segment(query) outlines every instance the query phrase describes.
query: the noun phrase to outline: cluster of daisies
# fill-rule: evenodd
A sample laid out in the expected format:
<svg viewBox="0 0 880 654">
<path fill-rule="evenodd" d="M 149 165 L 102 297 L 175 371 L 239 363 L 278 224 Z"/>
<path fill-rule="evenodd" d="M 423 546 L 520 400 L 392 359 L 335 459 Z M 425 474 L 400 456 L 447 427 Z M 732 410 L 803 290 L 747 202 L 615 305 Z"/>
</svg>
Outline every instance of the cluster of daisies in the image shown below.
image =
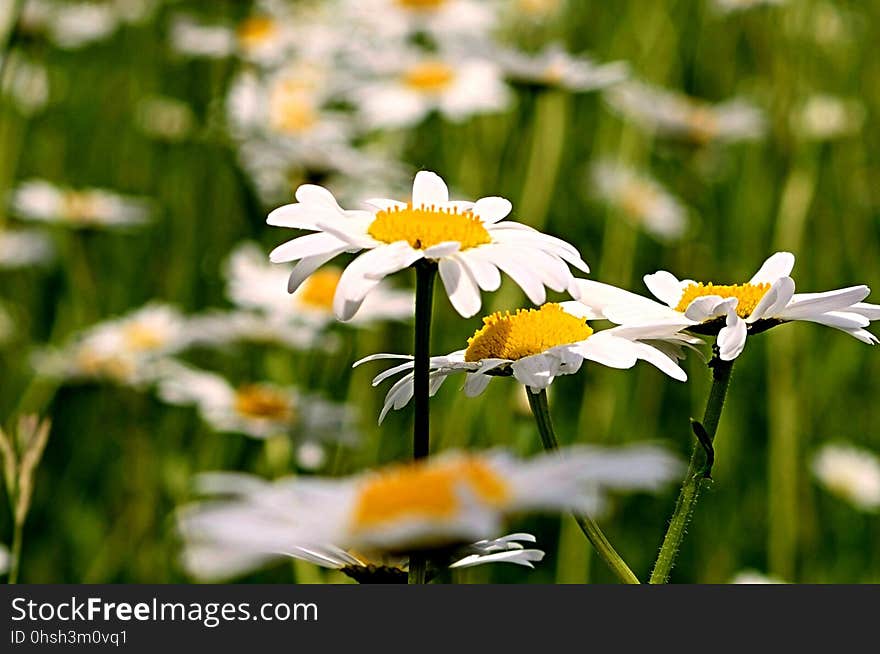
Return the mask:
<svg viewBox="0 0 880 654">
<path fill-rule="evenodd" d="M 410 196 L 404 199 L 368 198 L 357 208 L 344 208 L 326 188 L 307 184 L 296 191 L 296 202 L 276 209 L 268 217 L 269 224 L 308 232 L 278 246 L 269 256 L 274 263 L 293 263 L 286 286 L 294 296 L 331 261 L 346 253 L 355 255 L 340 275 L 331 304 L 339 321 L 355 321 L 390 275 L 415 266 L 434 266 L 450 305 L 464 318 L 479 313 L 484 293 L 498 290 L 503 273 L 516 283 L 535 306 L 490 314 L 461 350 L 429 359 L 429 391 L 432 396 L 449 376 L 462 376 L 465 395 L 478 396 L 494 378 L 511 377 L 533 394 L 543 393 L 559 376 L 579 373 L 585 361 L 625 370 L 644 360 L 679 382 L 688 379 L 679 362 L 688 348 L 700 348 L 705 335 L 716 336 L 714 356 L 729 361 L 743 353 L 747 337 L 788 322 L 805 321 L 831 326 L 869 344 L 878 341 L 865 327 L 880 316 L 880 306 L 863 302 L 870 290 L 862 285 L 821 293 L 795 293 L 793 254 L 782 252 L 770 256 L 748 283 L 727 285 L 681 280 L 665 270 L 644 277 L 656 300 L 571 274 L 589 271 L 576 249 L 566 242 L 508 218 L 513 206 L 503 197 L 486 197 L 475 201 L 453 200 L 440 176 L 424 170 L 416 175 Z M 428 551 L 435 569 L 498 561 L 532 565 L 542 557 L 528 534 L 501 535 L 508 516 L 533 510 L 601 513 L 608 492 L 655 490 L 681 472 L 677 460 L 657 446 L 637 445 L 620 450 L 578 446 L 523 462 L 500 450 L 486 453 L 442 452 L 431 459 L 399 464 L 342 479 L 288 478 L 269 483 L 250 476 L 222 474 L 204 477 L 200 484 L 206 500 L 182 510 L 179 523 L 187 544 L 185 559 L 192 570 L 210 577 L 241 573 L 286 555 L 342 571 L 360 581 L 405 579 L 406 554 Z M 378 353 L 353 364 L 394 359 L 396 364 L 375 376 L 373 386 L 395 378 L 378 420 L 410 403 L 414 395 L 415 358 L 409 353 Z M 826 453 L 817 460 L 817 473 L 828 485 L 834 467 Z M 546 289 L 571 295 L 569 301 L 547 302 Z M 591 320 L 609 321 L 617 326 L 594 330 Z M 838 494 L 846 483 L 834 481 Z"/>
</svg>

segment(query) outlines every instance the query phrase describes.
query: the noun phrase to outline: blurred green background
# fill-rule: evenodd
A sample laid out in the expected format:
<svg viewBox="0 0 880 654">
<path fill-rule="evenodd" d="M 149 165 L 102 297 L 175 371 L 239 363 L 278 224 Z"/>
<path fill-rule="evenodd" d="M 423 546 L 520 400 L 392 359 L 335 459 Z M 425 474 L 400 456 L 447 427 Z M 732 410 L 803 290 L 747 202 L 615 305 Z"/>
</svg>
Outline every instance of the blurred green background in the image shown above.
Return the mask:
<svg viewBox="0 0 880 654">
<path fill-rule="evenodd" d="M 880 287 L 880 62 L 880 3 L 803 0 L 723 16 L 702 0 L 571 1 L 549 20 L 510 37 L 526 46 L 561 40 L 571 52 L 588 51 L 599 61 L 625 60 L 644 81 L 714 102 L 744 95 L 765 111 L 769 130 L 759 141 L 705 147 L 657 138 L 609 110 L 602 96 L 520 86 L 509 110 L 452 124 L 433 116 L 419 127 L 379 138 L 398 139 L 406 165 L 440 172 L 458 197 L 505 196 L 514 202 L 514 218 L 574 243 L 592 268 L 591 278 L 645 293 L 640 276 L 664 267 L 686 277 L 724 282 L 746 281 L 770 253 L 785 248 L 798 255 L 794 276 L 801 291 L 818 291 L 861 283 Z M 54 421 L 25 533 L 21 580 L 29 582 L 178 582 L 188 580 L 178 564 L 172 511 L 190 497 L 192 476 L 203 470 L 242 470 L 276 477 L 291 470 L 285 444 L 212 433 L 190 409 L 165 406 L 149 393 L 107 384 L 57 385 L 34 376 L 29 353 L 37 345 L 62 342 L 77 330 L 159 298 L 191 312 L 227 305 L 220 266 L 239 240 L 256 239 L 269 251 L 292 233 L 264 225 L 267 211 L 239 166 L 223 124 L 223 98 L 238 64 L 234 59 L 187 59 L 169 51 L 168 17 L 183 8 L 207 20 L 234 22 L 249 14 L 248 1 L 160 3 L 151 17 L 79 50 L 61 50 L 38 36 L 19 34 L 13 47 L 48 70 L 52 99 L 41 112 L 22 113 L 7 99 L 0 109 L 0 190 L 4 194 L 22 180 L 36 177 L 75 187 L 97 186 L 152 199 L 158 209 L 150 226 L 122 233 L 47 227 L 59 256 L 56 265 L 0 272 L 0 298 L 15 320 L 15 335 L 0 347 L 0 421 L 7 425 L 21 412 L 40 412 Z M 823 442 L 841 439 L 880 451 L 880 352 L 830 329 L 801 322 L 752 339 L 737 366 L 717 441 L 716 481 L 698 506 L 672 581 L 723 583 L 748 567 L 794 582 L 880 582 L 880 520 L 822 491 L 809 472 L 809 459 Z M 709 383 L 709 372 L 697 356 L 688 357 L 689 383 L 676 384 L 648 365 L 621 372 L 593 365 L 554 383 L 550 400 L 561 441 L 608 443 L 656 439 L 686 456 L 692 445 L 687 418 L 701 414 Z M 408 324 L 341 332 L 342 346 L 333 356 L 244 346 L 197 355 L 199 364 L 234 377 L 258 373 L 358 405 L 363 444 L 335 455 L 327 471 L 343 474 L 408 456 L 411 409 L 393 413 L 380 428 L 375 424 L 384 391 L 368 385 L 376 366 L 351 371 L 350 362 L 373 351 L 408 352 L 411 347 Z M 432 402 L 433 449 L 506 445 L 523 454 L 540 451 L 537 433 L 510 380 L 495 381 L 481 399 L 466 399 L 451 380 Z M 608 158 L 648 171 L 689 208 L 690 228 L 678 242 L 658 242 L 595 196 L 588 180 L 591 163 Z M 512 527 L 533 532 L 549 555 L 534 571 L 494 565 L 466 571 L 460 582 L 611 582 L 570 519 L 546 517 L 519 521 Z M 601 525 L 640 578 L 648 575 L 678 489 L 619 500 Z M 807 139 L 790 119 L 807 97 L 817 93 L 852 98 L 864 108 L 862 127 L 839 139 Z M 159 94 L 189 104 L 196 125 L 186 138 L 174 141 L 152 139 L 133 124 L 140 100 Z M 481 322 L 461 319 L 438 290 L 432 351 L 438 354 L 460 348 Z M 305 565 L 282 564 L 243 578 L 247 581 L 340 581 L 342 576 Z M 519 289 L 506 280 L 500 293 L 484 296 L 484 312 L 526 305 Z M 11 519 L 0 512 L 0 541 L 10 542 Z M 0 224 L 16 222 L 3 207 Z M 395 283 L 412 285 L 408 272 Z"/>
</svg>

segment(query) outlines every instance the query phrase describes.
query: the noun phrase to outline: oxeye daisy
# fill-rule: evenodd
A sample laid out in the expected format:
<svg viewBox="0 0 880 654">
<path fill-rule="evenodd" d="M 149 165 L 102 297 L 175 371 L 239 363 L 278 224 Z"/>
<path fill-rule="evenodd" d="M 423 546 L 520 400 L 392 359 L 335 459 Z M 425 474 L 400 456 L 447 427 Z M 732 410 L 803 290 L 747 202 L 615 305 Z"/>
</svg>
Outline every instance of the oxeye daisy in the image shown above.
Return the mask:
<svg viewBox="0 0 880 654">
<path fill-rule="evenodd" d="M 495 537 L 511 515 L 537 511 L 600 510 L 609 491 L 655 491 L 669 481 L 680 466 L 676 458 L 655 446 L 632 446 L 619 449 L 580 447 L 523 461 L 501 451 L 482 453 L 447 452 L 430 460 L 393 466 L 341 479 L 297 477 L 279 480 L 269 485 L 252 485 L 245 493 L 209 506 L 189 517 L 187 529 L 197 532 L 203 541 L 220 542 L 232 550 L 269 554 L 288 552 L 293 548 L 327 547 L 330 542 L 340 549 L 367 553 L 371 558 L 427 550 L 448 550 Z"/>
<path fill-rule="evenodd" d="M 282 550 L 277 549 L 277 542 L 270 533 L 268 543 L 260 543 L 260 531 L 246 544 L 234 536 L 244 521 L 259 520 L 266 509 L 264 500 L 272 496 L 273 484 L 251 475 L 220 473 L 206 473 L 197 478 L 196 485 L 205 500 L 182 508 L 178 515 L 178 527 L 183 540 L 182 563 L 189 574 L 201 580 L 220 581 L 244 574 L 286 558 L 295 558 L 325 568 L 337 570 L 362 583 L 407 583 L 407 557 L 380 552 L 346 550 L 331 544 L 302 546 L 295 540 Z M 511 563 L 529 567 L 543 559 L 544 551 L 525 547 L 537 542 L 533 534 L 515 533 L 497 538 L 487 539 L 451 548 L 433 561 L 437 573 L 441 565 L 451 569 L 471 567 L 496 562 Z M 284 521 L 288 517 L 279 512 L 279 518 Z"/>
<path fill-rule="evenodd" d="M 467 373 L 464 389 L 466 395 L 475 396 L 482 393 L 494 376 L 511 376 L 535 393 L 545 390 L 558 376 L 577 373 L 585 360 L 616 368 L 632 368 L 638 360 L 648 361 L 676 380 L 686 381 L 686 374 L 675 362 L 677 348 L 691 343 L 693 339 L 679 333 L 686 324 L 680 321 L 642 327 L 623 326 L 596 332 L 587 324 L 586 308 L 577 302 L 546 303 L 538 309 L 519 309 L 515 313 L 497 312 L 483 319 L 483 326 L 469 339 L 467 348 L 430 359 L 431 396 L 437 391 L 448 376 L 458 373 Z M 411 357 L 402 355 L 379 354 L 360 359 L 355 366 L 378 359 L 404 359 L 404 362 L 377 375 L 372 382 L 374 386 L 400 373 L 405 373 L 389 390 L 380 417 L 380 423 L 392 408 L 399 409 L 406 405 L 413 396 L 413 362 Z"/>
<path fill-rule="evenodd" d="M 577 279 L 571 292 L 598 316 L 619 324 L 651 325 L 684 319 L 693 333 L 716 335 L 720 358 L 725 361 L 732 361 L 742 352 L 749 334 L 759 333 L 778 325 L 797 320 L 817 323 L 838 329 L 867 344 L 877 344 L 878 338 L 864 329 L 871 321 L 880 319 L 880 306 L 862 302 L 870 293 L 868 286 L 860 285 L 819 293 L 795 293 L 795 283 L 790 276 L 795 262 L 794 254 L 781 251 L 768 258 L 756 274 L 745 284 L 722 285 L 679 279 L 667 271 L 659 271 L 644 278 L 646 285 L 659 302 L 596 281 Z"/>
<path fill-rule="evenodd" d="M 512 81 L 531 85 L 563 89 L 578 93 L 602 89 L 622 81 L 628 76 L 629 70 L 627 63 L 621 61 L 604 64 L 597 63 L 585 55 L 575 56 L 568 53 L 560 44 L 556 43 L 533 55 L 514 50 L 501 50 L 494 56 Z"/>
<path fill-rule="evenodd" d="M 314 185 L 300 186 L 296 193 L 297 203 L 278 208 L 269 215 L 268 224 L 316 232 L 292 240 L 276 248 L 269 256 L 272 262 L 299 261 L 289 278 L 288 290 L 292 292 L 318 268 L 342 253 L 367 250 L 346 267 L 338 283 L 334 299 L 335 315 L 342 320 L 351 320 L 367 296 L 386 276 L 424 260 L 437 263 L 445 289 L 455 309 L 464 317 L 474 316 L 481 307 L 480 290 L 495 291 L 501 285 L 500 271 L 506 273 L 521 287 L 532 302 L 540 305 L 545 299 L 545 286 L 558 291 L 565 291 L 572 277 L 567 264 L 583 271 L 588 271 L 577 250 L 568 243 L 519 223 L 502 220 L 511 212 L 511 202 L 501 197 L 487 197 L 474 202 L 450 201 L 447 186 L 437 174 L 423 171 L 416 175 L 410 202 L 382 199 L 368 200 L 370 211 L 342 209 L 328 190 Z"/>
<path fill-rule="evenodd" d="M 0 229 L 0 270 L 21 268 L 36 265 L 43 265 L 51 261 L 54 257 L 54 252 L 51 242 L 46 235 L 40 232 L 29 230 L 20 230 Z"/>
<path fill-rule="evenodd" d="M 244 243 L 236 248 L 231 255 L 226 268 L 227 294 L 231 301 L 242 309 L 259 311 L 269 320 L 285 323 L 292 329 L 304 323 L 320 329 L 336 321 L 333 312 L 333 300 L 342 272 L 339 268 L 325 266 L 316 271 L 290 295 L 286 291 L 289 272 L 282 267 L 268 262 L 262 250 L 255 243 Z M 363 325 L 383 320 L 404 320 L 413 318 L 414 299 L 412 291 L 396 290 L 383 283 L 378 286 L 367 298 L 350 324 Z"/>
<path fill-rule="evenodd" d="M 144 223 L 149 218 L 149 203 L 144 199 L 125 196 L 103 189 L 94 188 L 80 189 L 60 188 L 46 181 L 36 179 L 23 182 L 11 193 L 11 209 L 19 218 L 35 221 L 68 225 L 75 228 L 123 228 Z"/>
<path fill-rule="evenodd" d="M 252 382 L 234 385 L 218 374 L 197 369 L 172 361 L 164 362 L 158 373 L 158 395 L 167 403 L 179 405 L 194 405 L 205 422 L 220 433 L 238 433 L 262 440 L 277 435 L 300 435 L 305 439 L 315 441 L 337 441 L 354 438 L 354 414 L 349 406 L 325 400 L 317 396 L 305 395 L 296 389 L 263 382 Z"/>
<path fill-rule="evenodd" d="M 831 443 L 823 446 L 815 455 L 812 464 L 812 471 L 818 482 L 829 492 L 847 501 L 860 510 L 868 512 L 880 512 L 880 457 L 867 450 L 843 443 Z"/>
</svg>

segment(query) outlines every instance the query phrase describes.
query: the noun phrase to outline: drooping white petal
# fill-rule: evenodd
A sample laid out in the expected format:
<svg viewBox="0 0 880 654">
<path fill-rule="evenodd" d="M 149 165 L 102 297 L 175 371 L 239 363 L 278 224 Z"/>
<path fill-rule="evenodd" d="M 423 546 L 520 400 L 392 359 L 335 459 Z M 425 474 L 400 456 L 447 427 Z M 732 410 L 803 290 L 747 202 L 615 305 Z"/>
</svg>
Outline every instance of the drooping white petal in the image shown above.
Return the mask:
<svg viewBox="0 0 880 654">
<path fill-rule="evenodd" d="M 738 298 L 725 298 L 715 295 L 697 297 L 689 304 L 685 312 L 685 317 L 699 323 L 714 319 L 725 315 L 738 304 Z"/>
<path fill-rule="evenodd" d="M 467 268 L 461 265 L 457 257 L 447 257 L 440 260 L 439 267 L 439 273 L 451 303 L 459 314 L 466 318 L 472 317 L 480 310 L 481 304 L 480 289 Z"/>
<path fill-rule="evenodd" d="M 412 202 L 414 207 L 437 205 L 447 202 L 449 198 L 448 188 L 440 176 L 435 173 L 428 171 L 421 171 L 417 173 L 414 181 L 412 195 Z"/>
<path fill-rule="evenodd" d="M 362 358 L 355 362 L 352 366 L 354 368 L 366 363 L 378 360 L 395 359 L 403 359 L 412 360 L 415 358 L 411 355 L 407 355 L 386 353 L 377 353 Z"/>
<path fill-rule="evenodd" d="M 501 284 L 501 276 L 497 267 L 479 254 L 479 248 L 474 248 L 463 252 L 459 256 L 459 260 L 462 265 L 467 267 L 472 276 L 480 288 L 486 291 L 493 292 L 497 290 Z"/>
<path fill-rule="evenodd" d="M 795 262 L 795 258 L 793 254 L 788 252 L 777 252 L 769 257 L 764 263 L 759 270 L 750 280 L 749 284 L 758 284 L 765 283 L 772 284 L 782 277 L 790 276 Z"/>
<path fill-rule="evenodd" d="M 467 397 L 475 397 L 479 395 L 484 391 L 491 381 L 491 376 L 477 373 L 467 374 L 464 386 L 464 392 Z"/>
<path fill-rule="evenodd" d="M 848 307 L 847 311 L 857 313 L 867 318 L 872 321 L 876 320 L 880 320 L 880 305 L 860 302 Z"/>
<path fill-rule="evenodd" d="M 415 251 L 405 242 L 398 242 L 370 250 L 361 255 L 345 268 L 339 280 L 333 302 L 334 311 L 338 319 L 345 321 L 349 320 L 354 316 L 368 293 L 387 275 L 407 267 L 421 256 L 421 252 Z"/>
<path fill-rule="evenodd" d="M 731 361 L 738 357 L 744 348 L 747 336 L 747 326 L 744 320 L 738 316 L 732 307 L 728 313 L 726 321 L 726 326 L 720 330 L 717 339 L 717 343 L 720 358 L 725 361 Z"/>
<path fill-rule="evenodd" d="M 643 278 L 645 284 L 652 294 L 670 307 L 676 307 L 681 299 L 683 290 L 680 281 L 670 272 L 661 270 L 652 274 L 645 275 Z"/>
<path fill-rule="evenodd" d="M 287 289 L 288 293 L 292 293 L 316 270 L 337 256 L 348 250 L 348 247 L 335 249 L 322 255 L 316 255 L 300 259 L 291 272 L 288 280 Z"/>
<path fill-rule="evenodd" d="M 812 315 L 798 320 L 812 322 L 847 331 L 861 329 L 868 326 L 871 322 L 866 318 L 858 314 L 846 312 L 829 312 L 824 314 Z"/>
<path fill-rule="evenodd" d="M 666 305 L 608 284 L 584 279 L 574 279 L 569 289 L 572 296 L 602 317 L 619 324 L 632 322 L 641 323 L 672 319 L 681 319 L 681 314 L 671 309 Z"/>
<path fill-rule="evenodd" d="M 428 259 L 439 259 L 453 254 L 459 251 L 461 247 L 460 243 L 456 241 L 446 241 L 432 246 L 424 250 L 424 257 Z"/>
<path fill-rule="evenodd" d="M 542 305 L 546 298 L 546 292 L 541 281 L 529 267 L 527 263 L 511 255 L 506 248 L 494 247 L 490 245 L 480 248 L 483 256 L 511 278 L 524 291 L 531 302 L 536 305 Z"/>
<path fill-rule="evenodd" d="M 312 184 L 305 184 L 298 187 L 295 193 L 296 199 L 303 204 L 310 204 L 319 206 L 323 206 L 330 209 L 334 209 L 341 212 L 342 209 L 331 192 L 327 189 L 321 186 Z"/>
</svg>

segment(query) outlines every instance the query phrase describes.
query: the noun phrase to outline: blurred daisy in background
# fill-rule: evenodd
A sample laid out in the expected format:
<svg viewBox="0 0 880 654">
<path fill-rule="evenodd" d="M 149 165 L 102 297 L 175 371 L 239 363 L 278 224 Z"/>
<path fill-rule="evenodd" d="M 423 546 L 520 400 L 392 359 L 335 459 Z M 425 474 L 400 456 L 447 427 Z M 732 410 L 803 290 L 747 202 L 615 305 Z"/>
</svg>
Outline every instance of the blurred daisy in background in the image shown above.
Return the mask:
<svg viewBox="0 0 880 654">
<path fill-rule="evenodd" d="M 254 243 L 243 243 L 233 251 L 226 266 L 227 292 L 229 299 L 240 308 L 254 310 L 288 323 L 291 329 L 298 323 L 304 322 L 319 328 L 334 324 L 333 301 L 342 272 L 339 268 L 325 266 L 314 272 L 291 294 L 287 294 L 287 284 L 290 273 L 289 268 L 270 263 L 261 248 Z M 364 301 L 359 311 L 349 324 L 364 325 L 384 320 L 407 320 L 412 318 L 414 311 L 414 296 L 412 292 L 392 289 L 384 283 L 377 286 Z"/>
<path fill-rule="evenodd" d="M 747 10 L 763 6 L 779 6 L 785 4 L 788 0 L 711 0 L 711 4 L 716 11 L 723 14 L 729 14 Z"/>
<path fill-rule="evenodd" d="M 123 228 L 142 224 L 148 220 L 150 212 L 150 203 L 145 199 L 121 195 L 108 190 L 95 188 L 75 190 L 56 186 L 45 180 L 33 179 L 22 182 L 12 191 L 10 204 L 12 212 L 19 218 L 38 222 L 62 224 L 76 228 Z"/>
<path fill-rule="evenodd" d="M 769 584 L 782 584 L 787 583 L 776 577 L 770 576 L 752 569 L 748 569 L 739 572 L 727 583 L 732 584 L 744 584 L 748 585 Z"/>
<path fill-rule="evenodd" d="M 675 362 L 683 356 L 682 347 L 693 343 L 694 339 L 679 333 L 688 324 L 682 321 L 638 327 L 623 326 L 596 332 L 586 323 L 589 312 L 579 302 L 547 303 L 537 309 L 519 309 L 514 314 L 498 312 L 483 319 L 483 326 L 469 339 L 467 348 L 430 359 L 430 395 L 434 395 L 448 376 L 458 373 L 468 373 L 463 390 L 470 398 L 483 392 L 493 377 L 511 376 L 535 393 L 547 388 L 559 376 L 577 373 L 585 360 L 615 368 L 630 369 L 640 360 L 647 361 L 677 380 L 686 381 L 687 375 Z M 359 360 L 354 366 L 380 359 L 401 359 L 405 361 L 377 375 L 372 382 L 374 387 L 397 374 L 406 373 L 389 389 L 379 420 L 380 424 L 390 410 L 403 408 L 413 397 L 413 357 L 406 355 L 378 354 Z"/>
<path fill-rule="evenodd" d="M 31 115 L 45 108 L 49 102 L 50 94 L 50 84 L 48 70 L 40 64 L 34 62 L 17 52 L 13 52 L 0 55 L 0 67 L 3 71 L 2 88 L 3 94 L 12 100 L 13 105 L 24 115 Z M 8 56 L 8 60 L 3 59 Z"/>
<path fill-rule="evenodd" d="M 302 393 L 296 388 L 279 386 L 267 382 L 247 383 L 235 386 L 218 374 L 197 369 L 175 361 L 166 361 L 158 371 L 158 395 L 164 401 L 174 405 L 195 406 L 203 420 L 214 430 L 221 433 L 236 433 L 260 439 L 281 435 L 295 436 L 300 441 L 350 442 L 356 439 L 354 410 L 348 405 L 325 400 L 317 396 Z"/>
<path fill-rule="evenodd" d="M 880 510 L 880 458 L 873 452 L 844 443 L 830 443 L 823 446 L 815 455 L 812 462 L 812 472 L 819 483 L 830 493 L 848 502 L 862 511 L 873 512 Z"/>
<path fill-rule="evenodd" d="M 51 262 L 54 258 L 54 249 L 47 236 L 34 230 L 0 229 L 0 270 L 7 269 L 14 269 L 46 264 Z"/>
<path fill-rule="evenodd" d="M 63 49 L 78 49 L 109 38 L 116 32 L 120 25 L 120 17 L 112 3 L 89 2 L 72 2 L 54 3 L 48 17 L 47 30 L 49 38 L 54 44 Z"/>
<path fill-rule="evenodd" d="M 351 99 L 366 127 L 370 129 L 391 129 L 412 127 L 420 123 L 435 111 L 451 122 L 460 122 L 473 115 L 503 111 L 510 103 L 512 96 L 505 83 L 502 68 L 488 58 L 450 51 L 420 52 L 407 47 L 395 52 L 389 49 L 364 60 L 373 66 L 364 76 L 363 81 L 350 92 Z"/>
<path fill-rule="evenodd" d="M 426 461 L 391 466 L 345 478 L 297 477 L 265 483 L 234 483 L 232 497 L 197 506 L 182 513 L 183 532 L 205 543 L 222 543 L 229 552 L 261 553 L 270 557 L 300 549 L 327 548 L 329 543 L 344 551 L 357 551 L 373 561 L 418 550 L 455 548 L 501 534 L 503 523 L 513 514 L 541 511 L 558 512 L 572 510 L 596 514 L 604 506 L 606 493 L 620 491 L 655 491 L 673 479 L 680 470 L 680 461 L 661 448 L 643 445 L 620 448 L 577 447 L 535 457 L 525 462 L 502 451 L 474 453 L 445 452 Z M 229 494 L 223 483 L 218 494 Z"/>
<path fill-rule="evenodd" d="M 122 384 L 139 386 L 152 382 L 157 372 L 157 367 L 165 357 L 178 353 L 190 346 L 192 339 L 187 319 L 174 306 L 158 303 L 151 303 L 129 314 L 94 325 L 75 336 L 69 344 L 59 349 L 46 349 L 35 356 L 35 367 L 40 374 L 67 380 L 107 380 Z"/>
<path fill-rule="evenodd" d="M 597 196 L 654 237 L 663 240 L 674 240 L 682 237 L 688 226 L 687 210 L 676 197 L 666 190 L 659 182 L 645 174 L 622 165 L 609 162 L 599 162 L 592 167 L 592 180 Z"/>
<path fill-rule="evenodd" d="M 182 56 L 197 58 L 222 59 L 232 56 L 236 50 L 235 32 L 227 26 L 213 23 L 207 23 L 195 17 L 185 14 L 176 14 L 170 18 L 168 29 L 168 40 L 171 51 Z"/>
<path fill-rule="evenodd" d="M 601 65 L 584 55 L 574 56 L 570 54 L 558 43 L 553 43 L 534 55 L 511 49 L 500 49 L 493 57 L 500 64 L 509 80 L 515 82 L 557 88 L 577 93 L 602 89 L 625 80 L 629 74 L 628 63 L 620 61 Z"/>
<path fill-rule="evenodd" d="M 215 309 L 191 316 L 188 321 L 192 335 L 190 343 L 195 347 L 215 349 L 234 344 L 242 343 L 285 348 L 298 351 L 333 352 L 337 350 L 339 343 L 337 335 L 324 331 L 317 325 L 312 325 L 301 321 L 294 325 L 283 315 L 278 313 L 268 314 L 250 310 L 239 310 L 227 311 Z"/>
<path fill-rule="evenodd" d="M 761 332 L 784 323 L 799 320 L 817 323 L 838 329 L 869 345 L 877 344 L 878 338 L 864 329 L 871 321 L 880 319 L 880 306 L 862 302 L 871 292 L 865 284 L 819 293 L 795 293 L 795 283 L 790 276 L 796 259 L 792 253 L 780 252 L 768 258 L 756 274 L 745 284 L 721 285 L 679 279 L 667 271 L 660 271 L 644 277 L 645 284 L 659 302 L 592 280 L 576 279 L 571 293 L 598 316 L 622 325 L 663 325 L 671 321 L 686 321 L 691 332 L 716 335 L 721 360 L 733 360 L 743 351 L 748 334 Z"/>
<path fill-rule="evenodd" d="M 155 139 L 172 142 L 179 142 L 191 135 L 195 127 L 196 119 L 191 107 L 185 102 L 168 96 L 147 96 L 138 101 L 135 114 L 135 125 L 144 134 Z"/>
<path fill-rule="evenodd" d="M 791 119 L 792 127 L 796 134 L 806 139 L 819 141 L 836 139 L 856 134 L 861 131 L 865 117 L 865 108 L 862 102 L 854 98 L 842 98 L 830 95 L 819 94 L 808 97 L 792 114 Z"/>
<path fill-rule="evenodd" d="M 406 583 L 408 565 L 407 556 L 383 553 L 375 559 L 357 551 L 348 551 L 333 545 L 298 546 L 295 542 L 280 551 L 272 534 L 266 543 L 261 543 L 258 534 L 246 544 L 236 537 L 229 538 L 244 521 L 261 520 L 262 496 L 271 497 L 273 484 L 251 475 L 222 473 L 205 473 L 196 478 L 197 491 L 206 497 L 205 501 L 182 508 L 178 514 L 178 524 L 184 545 L 181 558 L 184 569 L 192 576 L 203 581 L 222 581 L 245 574 L 287 558 L 295 558 L 325 568 L 339 570 L 348 576 L 363 583 Z M 517 533 L 497 538 L 451 548 L 442 559 L 452 569 L 498 562 L 511 563 L 529 567 L 543 559 L 544 554 L 541 550 L 524 547 L 536 541 L 531 534 Z M 238 506 L 230 506 L 237 500 Z"/>
<path fill-rule="evenodd" d="M 497 23 L 497 10 L 493 3 L 476 0 L 342 0 L 340 10 L 347 20 L 363 25 L 369 33 L 368 38 L 379 39 L 398 38 L 423 33 L 442 39 L 466 37 L 485 38 Z"/>
<path fill-rule="evenodd" d="M 625 118 L 661 136 L 684 139 L 701 146 L 711 142 L 726 143 L 755 140 L 761 138 L 766 130 L 764 115 L 758 108 L 744 100 L 736 99 L 713 104 L 638 81 L 629 81 L 614 86 L 606 92 L 605 97 L 611 108 Z"/>
<path fill-rule="evenodd" d="M 365 201 L 373 210 L 343 210 L 328 190 L 314 185 L 301 186 L 296 193 L 297 203 L 281 206 L 269 215 L 267 221 L 270 225 L 314 231 L 276 247 L 269 256 L 273 262 L 299 261 L 291 274 L 287 289 L 292 293 L 318 268 L 342 253 L 366 250 L 343 271 L 334 296 L 334 313 L 343 321 L 353 318 L 369 293 L 377 287 L 384 277 L 424 259 L 439 262 L 439 274 L 453 307 L 464 317 L 474 316 L 481 307 L 480 290 L 497 291 L 501 282 L 500 271 L 505 272 L 521 287 L 533 303 L 542 304 L 546 298 L 545 286 L 558 291 L 566 290 L 572 278 L 568 265 L 588 273 L 588 268 L 575 248 L 568 243 L 519 223 L 504 220 L 513 207 L 508 200 L 498 197 L 482 198 L 476 202 L 450 201 L 447 186 L 437 174 L 423 171 L 416 174 L 410 203 L 381 198 Z"/>
</svg>

